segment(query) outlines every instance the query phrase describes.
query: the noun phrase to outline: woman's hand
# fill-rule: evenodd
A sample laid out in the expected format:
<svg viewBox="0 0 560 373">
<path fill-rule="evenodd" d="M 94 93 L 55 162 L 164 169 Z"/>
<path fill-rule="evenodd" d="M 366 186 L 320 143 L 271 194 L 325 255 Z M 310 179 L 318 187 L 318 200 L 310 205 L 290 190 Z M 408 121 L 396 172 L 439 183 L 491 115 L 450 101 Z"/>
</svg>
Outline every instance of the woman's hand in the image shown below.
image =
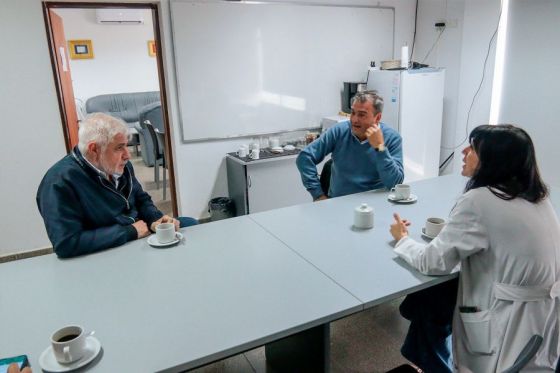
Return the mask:
<svg viewBox="0 0 560 373">
<path fill-rule="evenodd" d="M 395 221 L 390 227 L 390 232 L 394 239 L 397 241 L 408 235 L 408 231 L 407 227 L 411 224 L 408 220 L 402 220 L 399 214 L 395 213 L 393 214 Z"/>
</svg>

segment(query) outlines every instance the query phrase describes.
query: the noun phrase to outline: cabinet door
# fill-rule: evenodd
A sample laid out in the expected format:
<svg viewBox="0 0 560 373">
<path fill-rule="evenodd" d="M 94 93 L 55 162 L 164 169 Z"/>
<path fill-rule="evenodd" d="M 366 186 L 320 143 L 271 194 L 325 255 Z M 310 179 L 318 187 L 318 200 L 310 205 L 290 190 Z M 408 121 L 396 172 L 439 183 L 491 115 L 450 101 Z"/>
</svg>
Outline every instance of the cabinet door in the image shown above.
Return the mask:
<svg viewBox="0 0 560 373">
<path fill-rule="evenodd" d="M 254 213 L 313 201 L 311 197 L 304 187 L 301 180 L 300 175 L 295 163 L 296 158 L 290 158 L 288 159 L 280 159 L 270 162 L 266 162 L 251 164 L 247 166 L 249 213 Z"/>
</svg>

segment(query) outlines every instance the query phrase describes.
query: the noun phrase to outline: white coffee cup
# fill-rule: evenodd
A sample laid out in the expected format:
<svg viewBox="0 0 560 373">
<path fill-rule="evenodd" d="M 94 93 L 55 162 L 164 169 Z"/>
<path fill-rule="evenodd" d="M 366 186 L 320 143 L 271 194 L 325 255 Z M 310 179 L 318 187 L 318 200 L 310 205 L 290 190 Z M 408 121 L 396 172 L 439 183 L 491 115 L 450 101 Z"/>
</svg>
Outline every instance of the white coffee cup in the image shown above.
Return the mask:
<svg viewBox="0 0 560 373">
<path fill-rule="evenodd" d="M 373 208 L 369 206 L 366 203 L 362 203 L 361 205 L 355 208 L 354 213 L 354 227 L 361 229 L 368 229 L 373 228 L 374 224 L 374 217 Z"/>
<path fill-rule="evenodd" d="M 255 150 L 253 149 L 259 150 L 260 148 L 260 144 L 257 142 L 253 142 L 249 145 L 249 149 L 251 150 Z"/>
<path fill-rule="evenodd" d="M 391 190 L 394 194 L 394 198 L 397 200 L 409 199 L 411 194 L 411 189 L 410 185 L 406 184 L 398 184 Z"/>
<path fill-rule="evenodd" d="M 247 146 L 246 145 L 242 145 L 238 150 L 237 153 L 238 156 L 242 158 L 247 156 L 249 154 L 249 150 Z"/>
<path fill-rule="evenodd" d="M 446 223 L 444 219 L 435 217 L 431 217 L 426 220 L 425 227 L 425 234 L 430 237 L 436 237 L 444 227 Z"/>
<path fill-rule="evenodd" d="M 156 226 L 156 238 L 158 242 L 163 244 L 168 243 L 176 239 L 175 225 L 172 223 L 161 223 Z"/>
<path fill-rule="evenodd" d="M 93 333 L 86 333 L 82 327 L 77 325 L 69 325 L 55 331 L 51 336 L 51 343 L 54 355 L 57 361 L 62 364 L 69 364 L 82 358 L 86 351 L 86 338 Z"/>
<path fill-rule="evenodd" d="M 252 149 L 249 154 L 249 157 L 254 160 L 258 160 L 260 156 L 260 149 L 258 148 L 254 149 Z"/>
</svg>

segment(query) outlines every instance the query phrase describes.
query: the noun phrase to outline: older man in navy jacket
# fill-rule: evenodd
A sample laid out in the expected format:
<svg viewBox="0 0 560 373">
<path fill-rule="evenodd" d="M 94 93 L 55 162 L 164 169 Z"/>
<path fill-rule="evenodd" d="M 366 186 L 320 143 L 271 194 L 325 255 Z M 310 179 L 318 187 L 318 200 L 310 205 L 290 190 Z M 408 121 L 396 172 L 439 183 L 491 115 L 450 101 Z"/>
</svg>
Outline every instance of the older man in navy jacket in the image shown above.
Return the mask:
<svg viewBox="0 0 560 373">
<path fill-rule="evenodd" d="M 37 195 L 37 203 L 55 252 L 59 257 L 64 258 L 91 253 L 121 245 L 129 241 L 148 236 L 161 222 L 174 222 L 177 228 L 197 224 L 195 219 L 185 217 L 174 219 L 158 210 L 135 177 L 132 165 L 128 162 L 130 155 L 127 147 L 128 139 L 128 128 L 124 122 L 107 114 L 94 113 L 81 123 L 79 131 L 79 144 L 70 153 L 48 170 L 39 187 Z"/>
</svg>

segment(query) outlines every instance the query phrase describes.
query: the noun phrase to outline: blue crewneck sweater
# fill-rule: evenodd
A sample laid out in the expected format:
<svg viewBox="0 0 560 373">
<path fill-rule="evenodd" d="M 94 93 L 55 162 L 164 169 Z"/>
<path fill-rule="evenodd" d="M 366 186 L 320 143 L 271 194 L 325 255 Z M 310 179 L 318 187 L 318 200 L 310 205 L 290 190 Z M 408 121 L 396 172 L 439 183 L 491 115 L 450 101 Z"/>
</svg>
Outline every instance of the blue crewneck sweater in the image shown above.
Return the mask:
<svg viewBox="0 0 560 373">
<path fill-rule="evenodd" d="M 333 126 L 313 142 L 300 152 L 296 162 L 304 185 L 315 200 L 323 194 L 316 167 L 329 153 L 333 160 L 330 183 L 329 197 L 336 197 L 381 188 L 390 188 L 403 181 L 404 177 L 402 149 L 402 139 L 396 131 L 380 122 L 385 142 L 385 151 L 380 152 L 371 147 L 368 141 L 361 141 L 351 132 L 351 122 L 347 121 Z"/>
</svg>

